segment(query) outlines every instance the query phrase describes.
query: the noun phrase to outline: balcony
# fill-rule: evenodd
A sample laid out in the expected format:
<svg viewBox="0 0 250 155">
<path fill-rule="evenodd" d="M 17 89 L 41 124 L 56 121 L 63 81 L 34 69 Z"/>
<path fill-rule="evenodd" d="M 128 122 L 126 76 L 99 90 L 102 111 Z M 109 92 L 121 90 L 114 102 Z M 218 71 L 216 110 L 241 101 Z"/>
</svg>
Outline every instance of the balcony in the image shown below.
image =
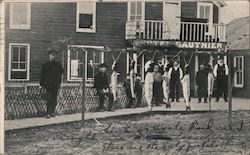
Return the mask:
<svg viewBox="0 0 250 155">
<path fill-rule="evenodd" d="M 173 24 L 169 22 L 165 21 L 145 20 L 147 21 L 127 21 L 126 24 L 126 39 L 129 40 L 133 40 L 137 39 L 142 40 L 172 40 L 185 41 L 206 42 L 225 42 L 225 25 L 221 24 L 198 23 L 196 22 L 178 22 L 180 23 L 173 22 Z"/>
</svg>

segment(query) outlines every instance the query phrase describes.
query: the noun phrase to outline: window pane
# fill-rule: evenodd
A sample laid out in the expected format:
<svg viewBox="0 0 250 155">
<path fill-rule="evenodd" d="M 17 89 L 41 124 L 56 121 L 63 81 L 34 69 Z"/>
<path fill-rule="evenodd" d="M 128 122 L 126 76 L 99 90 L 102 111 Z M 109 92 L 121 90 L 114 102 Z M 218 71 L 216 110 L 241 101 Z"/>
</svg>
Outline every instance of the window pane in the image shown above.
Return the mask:
<svg viewBox="0 0 250 155">
<path fill-rule="evenodd" d="M 95 52 L 93 53 L 94 57 L 94 61 L 95 59 L 94 63 L 101 63 L 102 59 L 102 53 L 100 52 Z"/>
<path fill-rule="evenodd" d="M 20 63 L 19 65 L 19 69 L 26 69 L 26 63 Z"/>
<path fill-rule="evenodd" d="M 25 71 L 12 71 L 11 74 L 11 79 L 27 79 L 27 72 Z"/>
<path fill-rule="evenodd" d="M 137 18 L 134 16 L 130 16 L 130 20 L 133 21 Z"/>
<path fill-rule="evenodd" d="M 16 25 L 24 25 L 28 24 L 28 4 L 26 3 L 14 3 L 10 4 L 12 5 L 12 19 L 11 19 L 13 24 Z"/>
<path fill-rule="evenodd" d="M 135 15 L 136 13 L 136 2 L 131 2 L 131 9 L 130 7 L 131 11 L 130 14 Z"/>
<path fill-rule="evenodd" d="M 21 47 L 20 50 L 20 61 L 22 62 L 26 62 L 26 54 L 27 48 L 25 47 Z"/>
<path fill-rule="evenodd" d="M 206 13 L 205 14 L 205 18 L 208 19 L 209 19 L 210 9 L 210 8 L 211 7 L 207 6 L 205 8 Z"/>
<path fill-rule="evenodd" d="M 12 63 L 12 67 L 11 65 L 12 69 L 20 69 L 18 67 L 18 63 Z"/>
<path fill-rule="evenodd" d="M 142 15 L 142 2 L 137 2 L 137 15 Z"/>
<path fill-rule="evenodd" d="M 204 6 L 200 6 L 200 18 L 204 18 Z"/>
<path fill-rule="evenodd" d="M 12 48 L 12 61 L 18 62 L 16 61 L 18 61 L 19 53 L 19 47 L 15 46 L 13 47 Z"/>
<path fill-rule="evenodd" d="M 80 14 L 79 17 L 79 28 L 88 28 L 92 29 L 93 27 L 93 19 L 92 21 L 93 17 L 93 14 Z"/>
<path fill-rule="evenodd" d="M 243 61 L 241 57 L 239 57 L 239 70 L 242 71 L 243 63 Z"/>
</svg>

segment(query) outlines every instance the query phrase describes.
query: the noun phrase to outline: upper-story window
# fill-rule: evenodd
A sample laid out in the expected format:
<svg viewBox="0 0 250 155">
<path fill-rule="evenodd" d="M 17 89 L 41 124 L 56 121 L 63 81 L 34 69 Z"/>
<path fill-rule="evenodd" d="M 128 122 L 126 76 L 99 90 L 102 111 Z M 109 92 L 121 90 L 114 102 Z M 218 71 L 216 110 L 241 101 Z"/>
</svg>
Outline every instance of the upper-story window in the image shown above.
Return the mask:
<svg viewBox="0 0 250 155">
<path fill-rule="evenodd" d="M 234 77 L 234 87 L 243 88 L 244 84 L 244 56 L 235 56 L 234 59 L 235 74 Z"/>
<path fill-rule="evenodd" d="M 131 1 L 133 2 L 128 2 L 128 20 L 131 21 L 137 21 L 144 20 L 145 8 L 145 4 L 144 2 L 136 1 Z"/>
<path fill-rule="evenodd" d="M 76 31 L 79 32 L 95 33 L 96 31 L 96 2 L 79 2 L 81 3 L 77 3 L 77 7 L 76 24 Z"/>
<path fill-rule="evenodd" d="M 75 45 L 70 45 L 68 49 L 68 74 L 68 81 L 81 81 L 84 74 L 85 74 L 85 77 L 86 81 L 93 81 L 94 77 L 94 76 L 98 71 L 98 65 L 101 65 L 99 64 L 104 63 L 104 52 L 101 52 L 99 51 L 104 49 L 104 47 L 102 46 L 93 46 Z M 82 49 L 86 49 L 85 56 L 85 57 Z M 84 58 L 85 62 L 84 64 L 83 60 Z"/>
<path fill-rule="evenodd" d="M 198 2 L 197 13 L 198 18 L 208 19 L 208 22 L 211 23 L 213 22 L 213 4 L 211 3 L 204 3 Z"/>
<path fill-rule="evenodd" d="M 31 27 L 31 4 L 29 3 L 10 3 L 10 29 L 30 29 Z"/>
<path fill-rule="evenodd" d="M 12 81 L 24 81 L 29 80 L 29 76 L 30 52 L 30 45 L 28 44 L 10 43 L 9 46 L 9 80 Z"/>
</svg>

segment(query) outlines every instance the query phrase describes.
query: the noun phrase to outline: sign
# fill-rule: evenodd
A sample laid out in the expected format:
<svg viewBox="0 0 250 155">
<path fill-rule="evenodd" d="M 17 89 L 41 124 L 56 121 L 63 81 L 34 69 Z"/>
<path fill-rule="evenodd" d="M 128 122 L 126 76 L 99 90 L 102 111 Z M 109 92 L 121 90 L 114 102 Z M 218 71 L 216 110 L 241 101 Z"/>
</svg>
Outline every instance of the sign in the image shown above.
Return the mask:
<svg viewBox="0 0 250 155">
<path fill-rule="evenodd" d="M 158 41 L 145 40 L 141 41 L 135 41 L 135 43 L 134 45 L 138 47 L 145 46 L 152 46 L 167 47 L 165 48 L 172 46 L 176 46 L 177 48 L 196 49 L 225 49 L 226 45 L 226 43 L 224 42 L 197 42 L 179 41 Z"/>
</svg>

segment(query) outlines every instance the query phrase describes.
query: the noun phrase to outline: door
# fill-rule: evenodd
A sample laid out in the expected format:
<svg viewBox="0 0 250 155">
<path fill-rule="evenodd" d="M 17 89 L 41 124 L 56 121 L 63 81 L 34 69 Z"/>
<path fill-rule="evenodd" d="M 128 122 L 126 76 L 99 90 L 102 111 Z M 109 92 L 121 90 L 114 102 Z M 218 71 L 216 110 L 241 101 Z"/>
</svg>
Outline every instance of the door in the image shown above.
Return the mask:
<svg viewBox="0 0 250 155">
<path fill-rule="evenodd" d="M 164 32 L 163 30 L 164 35 L 164 39 L 179 39 L 180 33 L 180 12 L 181 14 L 180 7 L 180 1 L 178 0 L 166 0 L 164 3 L 163 15 L 164 25 Z"/>
</svg>

